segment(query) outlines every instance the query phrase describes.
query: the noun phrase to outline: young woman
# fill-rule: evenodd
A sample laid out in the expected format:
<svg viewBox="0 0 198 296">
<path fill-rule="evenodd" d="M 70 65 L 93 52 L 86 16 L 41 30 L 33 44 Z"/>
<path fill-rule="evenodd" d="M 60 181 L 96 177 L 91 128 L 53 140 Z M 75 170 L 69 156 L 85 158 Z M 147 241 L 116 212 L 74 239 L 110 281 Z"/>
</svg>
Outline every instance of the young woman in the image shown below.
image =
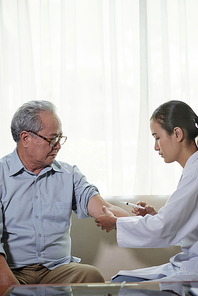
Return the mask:
<svg viewBox="0 0 198 296">
<path fill-rule="evenodd" d="M 95 220 L 98 226 L 107 231 L 117 228 L 117 239 L 119 246 L 123 247 L 140 248 L 145 248 L 168 247 L 176 244 L 181 246 L 182 252 L 171 258 L 169 263 L 161 265 L 137 270 L 127 271 L 120 271 L 112 280 L 119 282 L 126 281 L 130 282 L 146 280 L 175 281 L 192 281 L 198 279 L 198 150 L 195 139 L 198 135 L 198 118 L 194 111 L 186 103 L 179 101 L 170 101 L 163 104 L 156 109 L 151 117 L 150 124 L 151 132 L 155 141 L 155 149 L 167 164 L 176 161 L 183 167 L 182 175 L 176 190 L 162 208 L 157 212 L 153 207 L 149 206 L 144 202 L 139 202 L 140 205 L 145 206 L 145 210 L 134 208 L 133 212 L 136 216 L 117 218 L 109 211 L 104 207 L 104 215 L 99 217 Z"/>
</svg>

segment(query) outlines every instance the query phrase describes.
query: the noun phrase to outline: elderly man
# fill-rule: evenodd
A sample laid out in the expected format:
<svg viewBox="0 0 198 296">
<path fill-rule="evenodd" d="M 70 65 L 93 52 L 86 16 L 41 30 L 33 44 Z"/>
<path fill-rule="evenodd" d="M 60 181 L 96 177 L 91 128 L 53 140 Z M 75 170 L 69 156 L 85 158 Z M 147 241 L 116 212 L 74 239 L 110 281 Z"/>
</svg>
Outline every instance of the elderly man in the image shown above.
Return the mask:
<svg viewBox="0 0 198 296">
<path fill-rule="evenodd" d="M 62 133 L 61 121 L 57 115 L 54 105 L 47 101 L 31 101 L 21 106 L 14 115 L 11 124 L 12 137 L 17 144 L 15 151 L 1 159 L 0 166 L 0 235 L 1 239 L 0 250 L 0 283 L 9 285 L 16 284 L 46 284 L 92 282 L 103 282 L 104 280 L 98 269 L 93 266 L 79 263 L 79 259 L 71 256 L 70 221 L 72 210 L 76 213 L 78 218 L 83 218 L 91 216 L 95 218 L 103 213 L 102 209 L 104 205 L 117 216 L 128 216 L 127 212 L 106 202 L 100 195 L 96 187 L 88 183 L 85 177 L 76 166 L 72 166 L 66 163 L 54 160 L 66 138 Z"/>
</svg>

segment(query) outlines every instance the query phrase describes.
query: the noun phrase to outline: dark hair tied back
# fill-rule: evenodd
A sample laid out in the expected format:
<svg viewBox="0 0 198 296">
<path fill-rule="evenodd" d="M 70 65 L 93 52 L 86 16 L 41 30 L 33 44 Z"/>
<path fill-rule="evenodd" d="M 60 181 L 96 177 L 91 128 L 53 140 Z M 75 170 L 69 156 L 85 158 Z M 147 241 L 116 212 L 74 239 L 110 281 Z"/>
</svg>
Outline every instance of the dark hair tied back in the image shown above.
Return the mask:
<svg viewBox="0 0 198 296">
<path fill-rule="evenodd" d="M 196 114 L 189 105 L 181 101 L 176 100 L 172 100 L 165 103 L 159 106 L 153 113 L 151 117 L 151 120 L 153 120 L 159 123 L 163 129 L 165 129 L 169 135 L 171 135 L 175 127 L 179 127 L 184 131 L 185 131 L 187 136 L 189 140 L 194 140 L 198 135 L 198 118 Z"/>
<path fill-rule="evenodd" d="M 198 116 L 195 120 L 195 126 L 198 130 Z"/>
</svg>

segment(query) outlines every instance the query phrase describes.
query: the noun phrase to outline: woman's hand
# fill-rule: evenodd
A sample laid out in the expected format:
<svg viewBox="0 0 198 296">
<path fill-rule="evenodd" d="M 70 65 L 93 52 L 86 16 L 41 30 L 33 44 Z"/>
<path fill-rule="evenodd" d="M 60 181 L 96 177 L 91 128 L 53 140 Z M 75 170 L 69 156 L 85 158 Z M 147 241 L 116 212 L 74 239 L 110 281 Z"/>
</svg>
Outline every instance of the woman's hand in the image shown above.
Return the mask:
<svg viewBox="0 0 198 296">
<path fill-rule="evenodd" d="M 98 227 L 101 227 L 102 230 L 106 230 L 106 232 L 108 232 L 114 229 L 116 229 L 116 223 L 117 219 L 115 215 L 114 217 L 114 214 L 104 206 L 103 205 L 102 211 L 103 209 L 104 214 L 96 218 L 95 221 Z"/>
<path fill-rule="evenodd" d="M 133 208 L 132 211 L 133 214 L 141 216 L 145 216 L 146 214 L 155 215 L 158 213 L 155 209 L 154 207 L 147 205 L 147 203 L 143 201 L 139 201 L 138 200 L 137 205 L 139 205 L 145 208 L 145 209 L 140 208 L 136 207 Z"/>
</svg>

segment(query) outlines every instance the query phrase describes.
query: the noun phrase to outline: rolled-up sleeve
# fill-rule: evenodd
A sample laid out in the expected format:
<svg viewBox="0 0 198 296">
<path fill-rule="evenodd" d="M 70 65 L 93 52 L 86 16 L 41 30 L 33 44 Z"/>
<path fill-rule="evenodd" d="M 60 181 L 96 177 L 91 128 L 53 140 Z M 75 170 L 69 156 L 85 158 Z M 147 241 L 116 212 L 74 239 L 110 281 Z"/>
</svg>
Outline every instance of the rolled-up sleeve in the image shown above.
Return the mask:
<svg viewBox="0 0 198 296">
<path fill-rule="evenodd" d="M 89 183 L 86 178 L 80 171 L 77 166 L 73 166 L 73 184 L 74 188 L 73 193 L 74 191 L 73 200 L 73 209 L 76 213 L 79 220 L 86 217 L 90 217 L 88 213 L 87 207 L 89 199 L 92 197 L 97 194 L 99 194 L 99 191 L 97 187 Z"/>
</svg>

